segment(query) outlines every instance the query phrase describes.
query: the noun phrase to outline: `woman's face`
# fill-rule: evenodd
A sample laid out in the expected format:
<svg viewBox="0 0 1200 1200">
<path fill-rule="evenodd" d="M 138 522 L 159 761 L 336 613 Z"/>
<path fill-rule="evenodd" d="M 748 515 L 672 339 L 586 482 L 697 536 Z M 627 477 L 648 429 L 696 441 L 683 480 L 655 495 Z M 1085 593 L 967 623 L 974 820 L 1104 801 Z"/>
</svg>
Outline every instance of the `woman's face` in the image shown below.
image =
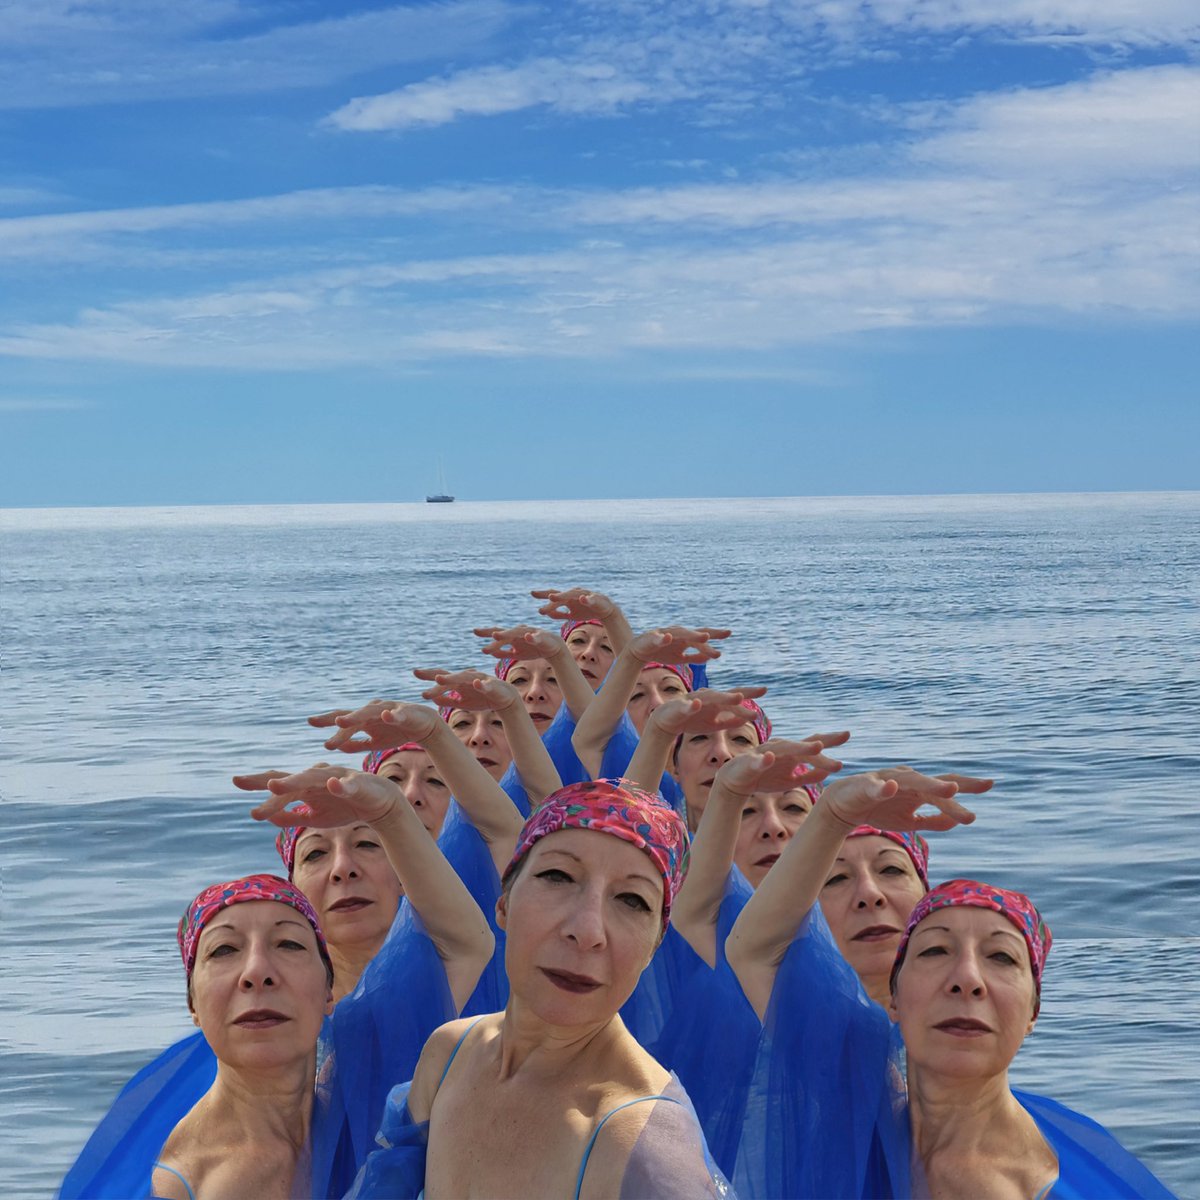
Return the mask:
<svg viewBox="0 0 1200 1200">
<path fill-rule="evenodd" d="M 563 696 L 550 661 L 543 659 L 516 662 L 509 670 L 506 678 L 521 694 L 524 705 L 539 733 L 543 733 L 553 720 L 562 703 Z"/>
<path fill-rule="evenodd" d="M 377 771 L 378 777 L 392 780 L 400 788 L 430 834 L 435 840 L 440 833 L 450 801 L 450 791 L 424 749 L 400 750 L 387 758 Z"/>
<path fill-rule="evenodd" d="M 507 932 L 505 966 L 513 993 L 546 1023 L 556 1026 L 575 1026 L 604 1023 L 627 1001 L 660 941 L 664 881 L 647 854 L 611 834 L 568 828 L 548 835 L 536 842 L 511 885 L 497 903 L 497 923 Z"/>
<path fill-rule="evenodd" d="M 311 902 L 330 946 L 371 945 L 381 944 L 394 920 L 402 892 L 401 885 L 373 828 L 361 823 L 326 829 L 305 828 L 296 844 L 292 879 Z"/>
<path fill-rule="evenodd" d="M 773 866 L 812 808 L 812 799 L 802 787 L 783 793 L 765 793 L 752 795 L 743 804 L 739 831 L 734 854 L 734 861 L 753 888 L 757 888 L 769 869 Z"/>
<path fill-rule="evenodd" d="M 912 910 L 926 891 L 907 852 L 891 839 L 867 834 L 846 839 L 819 896 L 823 914 L 842 954 L 869 988 L 889 975 L 901 936 Z"/>
<path fill-rule="evenodd" d="M 732 729 L 713 732 L 684 733 L 673 759 L 675 777 L 684 793 L 689 828 L 694 832 L 697 827 L 719 768 L 735 756 L 751 752 L 759 745 L 757 733 L 752 722 Z"/>
<path fill-rule="evenodd" d="M 909 1063 L 952 1078 L 990 1078 L 1005 1072 L 1034 1024 L 1035 989 L 1027 943 L 1010 921 L 993 910 L 969 906 L 953 906 L 932 912 L 921 921 L 910 937 L 903 966 L 898 974 L 891 1007 L 903 1035 Z"/>
<path fill-rule="evenodd" d="M 594 690 L 600 686 L 612 663 L 615 656 L 608 634 L 602 625 L 588 623 L 580 626 L 570 633 L 566 640 L 572 655 L 585 678 Z"/>
<path fill-rule="evenodd" d="M 652 712 L 665 701 L 687 695 L 687 689 L 678 674 L 666 668 L 656 667 L 642 670 L 627 708 L 628 715 L 640 736 L 647 720 Z"/>
<path fill-rule="evenodd" d="M 512 755 L 501 720 L 493 710 L 476 711 L 456 710 L 451 711 L 448 723 L 455 735 L 471 752 L 492 778 L 498 782 L 505 774 L 512 761 Z"/>
<path fill-rule="evenodd" d="M 235 903 L 217 913 L 200 935 L 190 991 L 193 1017 L 221 1062 L 242 1068 L 265 1069 L 283 1066 L 314 1053 L 323 1017 L 333 1010 L 333 997 L 312 926 L 291 906 L 274 900 Z"/>
</svg>

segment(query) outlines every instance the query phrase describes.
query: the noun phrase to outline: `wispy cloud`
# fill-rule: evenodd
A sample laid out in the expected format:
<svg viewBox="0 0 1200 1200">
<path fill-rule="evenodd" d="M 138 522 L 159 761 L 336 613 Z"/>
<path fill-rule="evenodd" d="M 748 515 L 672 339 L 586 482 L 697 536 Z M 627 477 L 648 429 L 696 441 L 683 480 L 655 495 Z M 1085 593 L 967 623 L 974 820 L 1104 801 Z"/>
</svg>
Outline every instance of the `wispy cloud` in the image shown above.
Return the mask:
<svg viewBox="0 0 1200 1200">
<path fill-rule="evenodd" d="M 370 131 L 445 124 L 462 116 L 499 114 L 543 105 L 565 113 L 611 112 L 639 101 L 663 98 L 648 81 L 626 78 L 618 68 L 604 62 L 566 62 L 556 59 L 538 59 L 513 68 L 484 67 L 440 79 L 425 80 L 386 94 L 353 100 L 327 117 L 327 125 L 343 130 Z"/>
<path fill-rule="evenodd" d="M 323 19 L 290 20 L 292 6 L 265 7 L 246 0 L 99 0 L 83 6 L 68 0 L 15 0 L 4 5 L 4 36 L 0 59 L 5 85 L 0 91 L 1 108 L 59 107 L 119 101 L 242 94 L 320 85 L 385 66 L 438 60 L 479 51 L 523 9 L 500 0 L 462 0 L 366 9 Z"/>
</svg>

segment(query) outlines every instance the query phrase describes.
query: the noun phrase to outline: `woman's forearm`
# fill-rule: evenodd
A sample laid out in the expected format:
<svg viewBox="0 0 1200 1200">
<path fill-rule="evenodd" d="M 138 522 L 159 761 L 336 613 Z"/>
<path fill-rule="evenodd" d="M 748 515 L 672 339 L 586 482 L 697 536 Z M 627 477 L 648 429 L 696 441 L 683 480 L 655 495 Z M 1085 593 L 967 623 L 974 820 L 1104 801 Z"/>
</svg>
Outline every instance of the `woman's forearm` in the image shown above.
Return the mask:
<svg viewBox="0 0 1200 1200">
<path fill-rule="evenodd" d="M 404 894 L 420 918 L 444 965 L 456 1006 L 460 1009 L 471 994 L 494 949 L 494 937 L 484 915 L 453 868 L 449 864 L 409 803 L 401 799 L 386 816 L 371 824 L 404 888 Z"/>
<path fill-rule="evenodd" d="M 562 786 L 561 778 L 525 707 L 519 701 L 497 710 L 503 726 L 520 780 L 533 806 L 538 806 L 552 793 Z"/>
<path fill-rule="evenodd" d="M 519 811 L 508 796 L 490 776 L 444 722 L 438 722 L 432 732 L 423 740 L 423 744 L 452 794 L 476 830 L 488 845 L 499 872 L 503 870 L 514 851 L 523 821 Z"/>
<path fill-rule="evenodd" d="M 626 770 L 626 778 L 651 791 L 657 791 L 661 785 L 677 735 L 663 730 L 652 714 L 645 726 L 637 747 Z"/>
<path fill-rule="evenodd" d="M 718 918 L 729 874 L 732 869 L 744 798 L 730 791 L 719 778 L 714 783 L 691 848 L 688 874 L 672 908 L 671 921 L 697 954 L 710 966 L 715 966 L 717 957 L 716 934 Z"/>
<path fill-rule="evenodd" d="M 766 1011 L 776 971 L 818 897 L 850 828 L 825 806 L 818 802 L 778 861 L 773 866 L 737 918 L 726 944 L 726 956 L 761 1020 Z"/>
<path fill-rule="evenodd" d="M 548 659 L 554 668 L 555 676 L 567 707 L 576 722 L 582 720 L 596 696 L 591 686 L 587 681 L 565 642 Z"/>
<path fill-rule="evenodd" d="M 572 738 L 572 745 L 578 758 L 594 779 L 598 775 L 605 750 L 632 697 L 644 664 L 633 655 L 627 647 L 618 655 L 609 671 L 599 692 L 595 695 L 583 716 L 578 722 Z"/>
</svg>

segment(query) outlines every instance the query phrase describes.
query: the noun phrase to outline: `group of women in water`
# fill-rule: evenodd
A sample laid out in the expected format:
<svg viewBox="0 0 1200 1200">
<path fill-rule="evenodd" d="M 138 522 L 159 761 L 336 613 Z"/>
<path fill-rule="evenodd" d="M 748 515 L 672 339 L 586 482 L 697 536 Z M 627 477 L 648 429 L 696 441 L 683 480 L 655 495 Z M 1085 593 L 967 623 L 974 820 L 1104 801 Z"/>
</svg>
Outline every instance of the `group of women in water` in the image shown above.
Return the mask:
<svg viewBox="0 0 1200 1200">
<path fill-rule="evenodd" d="M 730 631 L 669 625 L 636 635 L 610 597 L 576 588 L 531 593 L 562 627 L 478 628 L 495 671 L 416 669 L 429 705 L 382 698 L 308 718 L 325 736 L 326 759 L 304 770 L 234 776 L 237 788 L 264 794 L 250 815 L 277 828 L 278 869 L 204 886 L 177 926 L 189 1010 L 200 1032 L 166 1050 L 128 1083 L 63 1182 L 61 1197 L 153 1196 L 173 1200 L 243 1197 L 828 1197 L 1169 1197 L 1168 1189 L 1096 1123 L 1050 1100 L 1012 1090 L 1007 1070 L 1037 1020 L 1052 934 L 1030 897 L 990 882 L 959 879 L 932 885 L 926 835 L 975 820 L 960 798 L 989 790 L 992 781 L 901 767 L 852 775 L 835 756 L 849 732 L 777 738 L 755 687 L 708 688 L 707 670 Z"/>
</svg>

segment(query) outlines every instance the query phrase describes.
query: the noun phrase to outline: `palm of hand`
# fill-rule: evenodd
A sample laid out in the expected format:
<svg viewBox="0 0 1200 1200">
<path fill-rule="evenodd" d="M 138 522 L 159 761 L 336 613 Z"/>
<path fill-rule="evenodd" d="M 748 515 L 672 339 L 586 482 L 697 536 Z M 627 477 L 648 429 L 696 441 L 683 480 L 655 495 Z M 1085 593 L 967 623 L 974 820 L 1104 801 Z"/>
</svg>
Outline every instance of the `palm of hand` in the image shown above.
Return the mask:
<svg viewBox="0 0 1200 1200">
<path fill-rule="evenodd" d="M 435 686 L 422 693 L 423 697 L 435 703 L 467 711 L 485 711 L 505 706 L 520 697 L 515 688 L 494 676 L 473 669 L 450 673 L 442 673 L 437 676 Z"/>
<path fill-rule="evenodd" d="M 474 631 L 481 636 L 490 637 L 493 641 L 481 648 L 483 653 L 499 658 L 508 658 L 525 661 L 549 657 L 560 645 L 561 641 L 556 634 L 548 630 L 530 625 L 519 625 L 509 629 L 492 628 Z"/>
<path fill-rule="evenodd" d="M 653 717 L 666 731 L 675 734 L 686 732 L 713 732 L 738 726 L 749 722 L 749 715 L 741 706 L 741 693 L 701 689 L 685 697 L 668 701 L 655 710 Z"/>
<path fill-rule="evenodd" d="M 642 662 L 655 661 L 674 664 L 710 661 L 720 656 L 720 651 L 709 644 L 709 638 L 728 636 L 728 631 L 703 629 L 693 629 L 677 626 L 671 626 L 649 631 L 636 637 L 630 645 L 631 652 Z"/>
<path fill-rule="evenodd" d="M 577 587 L 563 590 L 555 589 L 534 590 L 530 593 L 534 598 L 548 601 L 537 609 L 541 614 L 557 619 L 588 620 L 601 620 L 612 614 L 614 606 L 610 598 L 603 594 Z"/>
<path fill-rule="evenodd" d="M 380 701 L 338 717 L 336 722 L 341 732 L 325 744 L 328 748 L 351 752 L 390 749 L 407 740 L 419 741 L 428 737 L 435 727 L 436 715 L 422 705 Z"/>
<path fill-rule="evenodd" d="M 825 789 L 822 800 L 842 821 L 851 826 L 866 824 L 898 832 L 942 831 L 974 821 L 974 814 L 952 799 L 959 788 L 955 783 L 927 776 L 907 768 L 897 768 L 859 775 L 836 781 Z M 940 810 L 934 815 L 921 815 L 917 810 L 924 806 L 932 806 Z"/>
<path fill-rule="evenodd" d="M 814 747 L 803 747 L 797 743 L 779 742 L 767 744 L 750 753 L 739 755 L 725 763 L 717 774 L 728 790 L 742 796 L 760 792 L 778 793 L 790 791 L 807 783 L 817 782 L 831 772 L 812 765 L 812 760 L 823 758 Z"/>
<path fill-rule="evenodd" d="M 254 810 L 253 815 L 280 825 L 301 824 L 313 828 L 331 828 L 357 822 L 370 823 L 386 815 L 395 804 L 395 787 L 387 781 L 346 768 L 315 767 L 269 784 L 272 797 Z M 302 811 L 290 810 L 291 805 L 303 806 Z"/>
</svg>

